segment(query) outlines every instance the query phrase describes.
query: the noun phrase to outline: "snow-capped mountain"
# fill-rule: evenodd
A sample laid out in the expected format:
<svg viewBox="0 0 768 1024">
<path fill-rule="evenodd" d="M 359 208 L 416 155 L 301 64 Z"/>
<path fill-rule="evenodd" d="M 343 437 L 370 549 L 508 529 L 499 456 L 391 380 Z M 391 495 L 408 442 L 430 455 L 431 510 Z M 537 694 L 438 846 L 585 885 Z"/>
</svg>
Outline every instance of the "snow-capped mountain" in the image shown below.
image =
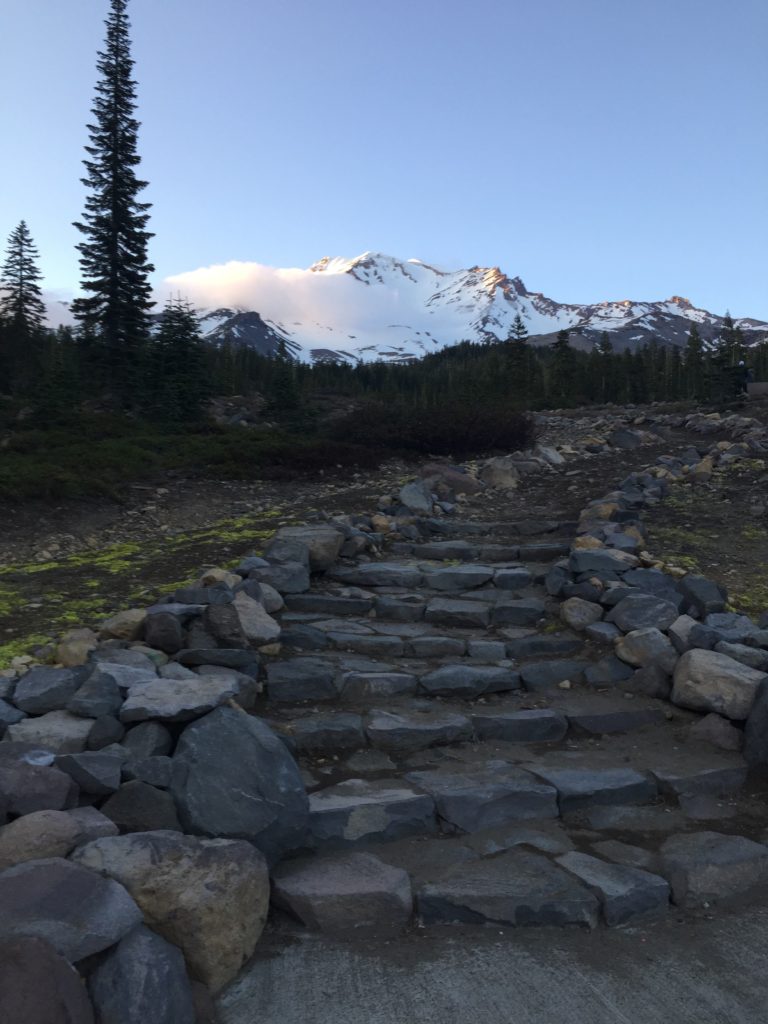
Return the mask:
<svg viewBox="0 0 768 1024">
<path fill-rule="evenodd" d="M 414 259 L 403 261 L 380 253 L 367 252 L 353 259 L 325 257 L 305 271 L 276 271 L 256 265 L 235 264 L 171 278 L 174 289 L 187 289 L 193 300 L 216 293 L 228 268 L 238 281 L 239 304 L 201 309 L 202 325 L 210 341 L 248 345 L 268 355 L 283 342 L 290 353 L 299 359 L 375 360 L 402 361 L 420 357 L 463 340 L 486 341 L 507 339 L 516 315 L 520 315 L 534 344 L 550 344 L 558 330 L 568 328 L 574 345 L 589 349 L 605 330 L 617 351 L 638 346 L 654 339 L 663 344 L 684 345 L 693 322 L 706 342 L 719 336 L 723 317 L 697 308 L 678 295 L 661 302 L 611 301 L 588 305 L 562 304 L 537 292 L 529 292 L 519 277 L 509 278 L 498 268 L 475 267 L 450 272 Z M 768 339 L 768 323 L 750 319 L 736 320 L 749 344 Z M 247 299 L 249 274 L 253 274 L 253 297 Z M 266 270 L 274 276 L 274 287 L 263 277 Z M 208 289 L 206 275 L 213 275 Z"/>
</svg>

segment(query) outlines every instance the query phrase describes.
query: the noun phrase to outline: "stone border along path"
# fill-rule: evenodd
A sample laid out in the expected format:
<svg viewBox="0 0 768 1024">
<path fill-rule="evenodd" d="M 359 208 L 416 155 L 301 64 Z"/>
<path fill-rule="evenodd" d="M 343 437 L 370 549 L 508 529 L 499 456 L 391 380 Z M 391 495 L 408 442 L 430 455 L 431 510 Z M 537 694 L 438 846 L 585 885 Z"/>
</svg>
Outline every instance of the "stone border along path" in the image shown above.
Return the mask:
<svg viewBox="0 0 768 1024">
<path fill-rule="evenodd" d="M 393 937 L 412 923 L 615 926 L 668 909 L 726 901 L 768 882 L 768 812 L 745 791 L 748 769 L 768 763 L 768 623 L 727 611 L 724 590 L 702 577 L 664 573 L 643 550 L 642 511 L 660 501 L 674 478 L 708 478 L 716 465 L 768 454 L 768 433 L 752 419 L 699 414 L 614 421 L 610 441 L 589 439 L 588 451 L 637 449 L 653 438 L 636 425 L 729 433 L 733 440 L 662 456 L 583 508 L 578 524 L 525 520 L 483 523 L 457 517 L 456 494 L 512 485 L 529 472 L 558 472 L 575 450 L 546 448 L 484 462 L 476 477 L 447 466 L 409 484 L 381 512 L 280 529 L 260 557 L 248 557 L 232 572 L 216 568 L 148 609 L 130 609 L 105 622 L 98 637 L 85 629 L 67 635 L 57 649 L 59 664 L 0 679 L 0 1019 L 15 1019 L 20 998 L 33 1021 L 89 1021 L 130 1011 L 145 1024 L 191 1024 L 253 955 L 271 908 L 328 937 Z"/>
</svg>

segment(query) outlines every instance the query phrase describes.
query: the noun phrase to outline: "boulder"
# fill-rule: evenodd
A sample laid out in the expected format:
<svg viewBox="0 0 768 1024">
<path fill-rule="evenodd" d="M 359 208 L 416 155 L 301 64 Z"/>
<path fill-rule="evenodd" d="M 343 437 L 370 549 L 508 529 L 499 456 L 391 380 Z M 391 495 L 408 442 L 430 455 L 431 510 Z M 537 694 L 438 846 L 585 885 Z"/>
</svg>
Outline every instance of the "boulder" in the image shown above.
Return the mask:
<svg viewBox="0 0 768 1024">
<path fill-rule="evenodd" d="M 27 717 L 26 713 L 13 706 L 4 699 L 0 697 L 0 737 L 2 736 L 9 725 L 13 725 L 23 720 Z"/>
<path fill-rule="evenodd" d="M 409 510 L 416 513 L 426 515 L 431 514 L 433 503 L 431 486 L 423 480 L 417 480 L 409 483 L 402 487 L 399 493 L 399 500 Z"/>
<path fill-rule="evenodd" d="M 89 977 L 88 988 L 99 1024 L 195 1024 L 196 1018 L 193 996 L 181 950 L 144 926 L 139 926 L 122 939 L 106 956 Z"/>
<path fill-rule="evenodd" d="M 492 488 L 514 489 L 518 484 L 520 473 L 512 456 L 500 456 L 488 460 L 481 468 L 478 475 L 481 482 Z"/>
<path fill-rule="evenodd" d="M 141 759 L 152 756 L 169 754 L 172 748 L 173 742 L 170 732 L 166 727 L 157 722 L 150 721 L 140 723 L 128 729 L 122 741 L 122 745 L 134 759 Z"/>
<path fill-rule="evenodd" d="M 716 901 L 745 892 L 756 886 L 765 884 L 768 879 L 768 847 L 741 836 L 725 835 L 714 832 L 673 835 L 665 840 L 660 849 L 662 873 L 670 883 L 673 901 L 679 905 Z"/>
<path fill-rule="evenodd" d="M 280 626 L 267 612 L 263 605 L 249 597 L 245 593 L 239 592 L 235 597 L 233 604 L 236 611 L 242 631 L 246 639 L 251 645 L 256 647 L 272 643 L 280 637 Z"/>
<path fill-rule="evenodd" d="M 11 741 L 34 744 L 56 753 L 79 753 L 85 750 L 88 737 L 94 720 L 75 716 L 66 711 L 50 711 L 40 717 L 30 718 L 8 727 L 7 736 Z"/>
<path fill-rule="evenodd" d="M 216 991 L 233 978 L 253 952 L 265 924 L 269 899 L 269 877 L 265 860 L 250 843 L 221 839 L 208 840 L 159 831 L 97 840 L 79 848 L 72 857 L 76 864 L 89 868 L 97 879 L 101 875 L 116 880 L 127 889 L 142 911 L 147 925 L 169 942 L 180 947 L 194 976 Z"/>
<path fill-rule="evenodd" d="M 95 720 L 88 737 L 86 746 L 88 750 L 95 751 L 115 743 L 119 744 L 125 735 L 125 728 L 114 715 L 106 714 L 100 716 Z"/>
<path fill-rule="evenodd" d="M 133 608 L 122 611 L 104 621 L 99 631 L 100 639 L 115 639 L 131 641 L 140 639 L 143 633 L 144 623 L 147 616 L 146 609 Z"/>
<path fill-rule="evenodd" d="M 740 751 L 744 742 L 744 733 L 733 725 L 730 721 L 714 713 L 710 713 L 689 727 L 688 735 L 692 739 L 702 741 L 723 750 Z"/>
<path fill-rule="evenodd" d="M 634 667 L 640 668 L 653 664 L 659 665 L 666 673 L 671 674 L 677 661 L 678 655 L 669 638 L 656 627 L 647 627 L 631 631 L 619 639 L 615 646 L 615 653 L 621 660 Z"/>
<path fill-rule="evenodd" d="M 631 592 L 623 598 L 607 613 L 606 621 L 613 622 L 626 632 L 652 627 L 665 631 L 679 616 L 678 607 L 671 602 L 651 594 Z"/>
<path fill-rule="evenodd" d="M 184 632 L 179 618 L 175 615 L 163 612 L 147 616 L 144 628 L 144 640 L 150 646 L 171 655 L 176 653 L 184 647 Z"/>
<path fill-rule="evenodd" d="M 52 858 L 31 860 L 0 872 L 0 939 L 22 936 L 36 936 L 46 940 L 62 955 L 73 963 L 108 948 L 117 942 L 142 920 L 141 910 L 121 884 L 69 860 Z"/>
<path fill-rule="evenodd" d="M 392 937 L 400 933 L 410 920 L 413 901 L 409 876 L 403 869 L 386 864 L 377 857 L 367 853 L 350 852 L 322 857 L 306 858 L 280 866 L 273 875 L 273 899 L 276 905 L 290 912 L 312 930 L 343 939 Z"/>
<path fill-rule="evenodd" d="M 0 1020 L 9 1024 L 94 1024 L 93 1010 L 80 974 L 48 942 L 33 936 L 21 936 L 0 942 Z"/>
<path fill-rule="evenodd" d="M 701 618 L 711 613 L 719 613 L 724 611 L 727 603 L 727 593 L 725 589 L 713 581 L 702 576 L 687 574 L 678 583 L 678 588 L 685 598 L 688 605 L 694 607 Z"/>
<path fill-rule="evenodd" d="M 768 678 L 759 685 L 756 697 L 746 722 L 744 734 L 744 757 L 749 764 L 755 766 L 768 764 Z"/>
<path fill-rule="evenodd" d="M 314 792 L 310 797 L 310 826 L 314 844 L 318 846 L 347 846 L 373 841 L 387 841 L 436 831 L 435 807 L 432 798 L 395 779 L 371 780 L 349 779 L 343 782 Z"/>
<path fill-rule="evenodd" d="M 123 832 L 142 832 L 160 830 L 182 831 L 174 801 L 170 793 L 138 780 L 125 782 L 102 806 L 102 813 L 113 822 Z"/>
<path fill-rule="evenodd" d="M 557 863 L 576 877 L 599 898 L 606 924 L 610 926 L 620 925 L 641 916 L 664 912 L 668 908 L 670 893 L 669 885 L 665 879 L 642 869 L 618 864 L 611 864 L 585 853 L 572 851 L 557 857 Z"/>
<path fill-rule="evenodd" d="M 570 597 L 560 605 L 560 618 L 571 628 L 581 631 L 585 630 L 591 625 L 603 618 L 603 608 L 598 604 L 576 597 Z"/>
<path fill-rule="evenodd" d="M 77 801 L 77 787 L 69 776 L 52 766 L 54 755 L 38 751 L 25 745 L 5 742 L 0 745 L 0 802 L 1 814 L 5 812 L 16 815 L 24 815 L 40 810 L 60 810 L 74 805 Z M 16 757 L 12 752 L 14 748 L 21 748 Z M 30 763 L 34 759 L 43 763 Z"/>
<path fill-rule="evenodd" d="M 239 694 L 240 684 L 230 676 L 197 676 L 180 680 L 156 678 L 153 682 L 136 684 L 129 689 L 127 698 L 120 709 L 120 720 L 125 723 L 144 721 L 149 719 L 172 722 L 183 722 L 200 717 Z"/>
<path fill-rule="evenodd" d="M 82 681 L 82 673 L 75 669 L 63 669 L 44 667 L 37 667 L 32 669 L 18 681 L 14 690 L 13 703 L 27 714 L 42 715 L 52 711 L 60 711 L 64 709 Z"/>
<path fill-rule="evenodd" d="M 66 754 L 58 755 L 55 762 L 56 767 L 67 774 L 75 781 L 81 792 L 96 795 L 106 795 L 115 792 L 120 784 L 123 757 L 104 751 L 88 751 L 78 754 Z"/>
<path fill-rule="evenodd" d="M 472 729 L 470 721 L 466 716 L 453 712 L 438 710 L 434 711 L 394 712 L 383 710 L 374 710 L 368 715 L 365 731 L 371 746 L 380 750 L 405 752 L 471 739 Z"/>
<path fill-rule="evenodd" d="M 308 822 L 308 801 L 298 767 L 285 746 L 262 721 L 230 708 L 219 708 L 184 729 L 173 759 L 172 791 L 184 830 L 195 834 L 248 839 L 273 862 L 301 844 Z"/>
<path fill-rule="evenodd" d="M 754 703 L 759 686 L 767 678 L 765 674 L 742 664 L 723 654 L 708 650 L 694 649 L 683 654 L 676 665 L 671 700 L 680 706 L 701 711 L 712 711 L 732 720 L 747 720 Z"/>
<path fill-rule="evenodd" d="M 0 871 L 26 861 L 47 858 L 66 857 L 82 839 L 83 828 L 79 821 L 70 813 L 59 810 L 41 810 L 20 817 L 0 828 Z"/>
</svg>

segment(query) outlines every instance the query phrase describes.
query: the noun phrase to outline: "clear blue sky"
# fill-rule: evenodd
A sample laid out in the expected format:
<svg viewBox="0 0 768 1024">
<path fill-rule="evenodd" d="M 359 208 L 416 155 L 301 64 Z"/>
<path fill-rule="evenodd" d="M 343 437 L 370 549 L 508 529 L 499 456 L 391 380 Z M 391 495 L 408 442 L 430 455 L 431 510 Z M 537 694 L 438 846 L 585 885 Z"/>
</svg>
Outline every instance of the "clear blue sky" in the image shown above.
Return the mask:
<svg viewBox="0 0 768 1024">
<path fill-rule="evenodd" d="M 237 258 L 277 266 L 307 266 L 324 254 L 352 256 L 369 249 L 455 268 L 493 264 L 560 301 L 664 298 L 676 292 L 713 311 L 768 318 L 766 267 L 768 155 L 768 1 L 748 0 L 386 0 L 130 0 L 139 97 L 141 172 L 150 182 L 155 278 Z M 2 0 L 0 80 L 4 153 L 0 166 L 0 236 L 25 217 L 37 242 L 48 288 L 74 288 L 79 276 L 72 223 L 82 212 L 81 162 L 108 0 Z"/>
</svg>

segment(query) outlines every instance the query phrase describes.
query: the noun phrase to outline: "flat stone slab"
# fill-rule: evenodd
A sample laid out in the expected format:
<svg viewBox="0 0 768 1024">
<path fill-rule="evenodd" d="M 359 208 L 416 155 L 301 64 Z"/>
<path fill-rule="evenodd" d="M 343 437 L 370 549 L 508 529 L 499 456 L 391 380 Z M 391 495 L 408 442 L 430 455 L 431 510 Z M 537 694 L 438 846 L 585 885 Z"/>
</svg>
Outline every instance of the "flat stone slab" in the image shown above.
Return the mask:
<svg viewBox="0 0 768 1024">
<path fill-rule="evenodd" d="M 437 827 L 434 804 L 432 798 L 394 780 L 369 781 L 360 779 L 352 779 L 312 793 L 309 798 L 310 814 L 310 828 L 315 846 L 349 846 L 368 841 L 386 841 L 416 834 L 435 832 Z"/>
<path fill-rule="evenodd" d="M 669 904 L 670 887 L 664 878 L 641 869 L 604 861 L 584 853 L 573 851 L 557 857 L 557 863 L 575 876 L 599 899 L 605 923 L 610 926 L 621 925 L 637 917 L 665 912 Z"/>
<path fill-rule="evenodd" d="M 558 790 L 561 815 L 600 805 L 641 803 L 653 800 L 657 795 L 656 783 L 636 770 L 628 768 L 590 769 L 528 766 L 533 773 Z"/>
<path fill-rule="evenodd" d="M 500 924 L 516 926 L 577 924 L 595 928 L 598 918 L 599 906 L 597 898 L 568 873 L 541 854 L 514 849 L 489 859 L 462 864 L 439 879 L 423 886 L 417 893 L 417 911 L 425 924 L 441 923 Z"/>
<path fill-rule="evenodd" d="M 482 602 L 444 598 L 435 598 L 427 605 L 425 616 L 427 622 L 446 627 L 467 628 L 485 628 L 490 624 L 491 614 L 490 606 Z"/>
<path fill-rule="evenodd" d="M 193 679 L 156 679 L 149 683 L 138 683 L 130 687 L 127 698 L 120 709 L 119 717 L 122 722 L 129 723 L 153 719 L 162 721 L 181 722 L 200 717 L 239 694 L 241 688 L 238 682 L 230 676 L 197 676 Z"/>
<path fill-rule="evenodd" d="M 672 836 L 661 845 L 661 871 L 669 881 L 674 902 L 679 905 L 715 901 L 745 892 L 768 881 L 768 847 L 741 836 L 726 835 L 714 832 L 700 832 Z"/>
<path fill-rule="evenodd" d="M 478 556 L 478 547 L 462 540 L 448 540 L 428 543 L 414 546 L 414 555 L 421 559 L 457 561 L 470 561 Z"/>
<path fill-rule="evenodd" d="M 336 938 L 347 939 L 394 936 L 403 930 L 412 915 L 413 901 L 410 878 L 403 869 L 389 865 L 369 853 L 352 852 L 341 854 L 306 858 L 280 865 L 273 874 L 272 899 L 276 905 L 290 912 L 311 929 Z"/>
<path fill-rule="evenodd" d="M 414 657 L 422 658 L 455 657 L 461 657 L 466 653 L 467 645 L 466 640 L 456 637 L 444 637 L 431 635 L 413 638 L 409 640 L 408 646 Z"/>
<path fill-rule="evenodd" d="M 508 668 L 491 666 L 447 665 L 420 677 L 420 688 L 433 696 L 445 696 L 461 698 L 473 698 L 487 693 L 504 692 L 519 689 L 521 685 L 519 673 Z"/>
<path fill-rule="evenodd" d="M 315 715 L 294 719 L 287 730 L 298 751 L 304 753 L 345 753 L 360 749 L 366 745 L 361 716 L 350 712 L 337 712 L 339 713 Z"/>
<path fill-rule="evenodd" d="M 736 763 L 732 765 L 694 768 L 687 772 L 658 768 L 651 769 L 651 774 L 656 778 L 660 793 L 678 796 L 689 795 L 719 795 L 737 792 L 746 784 L 748 770 L 746 764 Z"/>
<path fill-rule="evenodd" d="M 62 710 L 57 710 L 32 718 L 27 718 L 13 725 L 9 725 L 6 731 L 7 739 L 14 742 L 30 743 L 56 753 L 79 753 L 85 750 L 87 738 L 94 724 L 94 719 L 78 717 Z"/>
<path fill-rule="evenodd" d="M 649 726 L 662 723 L 665 719 L 664 712 L 659 708 L 635 709 L 621 709 L 591 712 L 587 711 L 568 713 L 567 717 L 568 721 L 573 728 L 592 735 L 601 735 L 615 733 L 622 733 Z"/>
<path fill-rule="evenodd" d="M 338 569 L 332 570 L 327 574 L 331 578 L 352 586 L 369 587 L 400 587 L 408 589 L 418 588 L 422 585 L 424 576 L 421 570 L 415 566 L 409 566 L 402 563 L 390 563 L 380 562 L 348 569 Z"/>
<path fill-rule="evenodd" d="M 492 613 L 492 621 L 494 625 L 523 626 L 534 626 L 542 619 L 546 612 L 545 602 L 537 598 L 522 598 L 508 597 L 504 594 L 494 605 Z"/>
<path fill-rule="evenodd" d="M 470 739 L 472 735 L 472 726 L 469 718 L 463 715 L 439 710 L 426 712 L 398 713 L 382 710 L 373 710 L 366 720 L 365 732 L 371 745 L 378 749 L 388 751 L 412 751 L 425 749 L 432 746 L 446 744 Z"/>
<path fill-rule="evenodd" d="M 407 781 L 433 796 L 438 815 L 449 830 L 473 832 L 522 820 L 554 818 L 558 816 L 557 792 L 553 787 L 541 783 L 528 772 L 503 763 L 497 763 L 484 769 L 464 770 L 439 769 L 434 771 L 412 772 L 405 776 Z"/>
<path fill-rule="evenodd" d="M 271 663 L 267 665 L 267 692 L 270 699 L 280 702 L 297 702 L 305 700 L 320 701 L 334 700 L 339 696 L 340 684 L 336 678 L 336 669 L 332 663 L 316 658 L 309 657 Z"/>
<path fill-rule="evenodd" d="M 415 675 L 399 672 L 363 672 L 352 671 L 343 674 L 341 681 L 341 689 L 344 697 L 352 700 L 379 699 L 383 697 L 410 695 L 416 692 L 418 685 L 418 679 Z"/>
<path fill-rule="evenodd" d="M 564 737 L 568 729 L 568 722 L 565 716 L 555 711 L 543 709 L 515 711 L 486 711 L 472 715 L 472 722 L 476 735 L 481 739 L 499 739 L 511 742 L 525 743 L 548 742 L 557 742 Z"/>
<path fill-rule="evenodd" d="M 466 565 L 433 569 L 424 566 L 424 586 L 434 590 L 447 591 L 464 590 L 482 586 L 492 580 L 494 576 L 494 569 L 486 566 L 468 564 Z"/>
<path fill-rule="evenodd" d="M 373 634 L 365 635 L 358 633 L 333 631 L 327 634 L 329 640 L 335 649 L 351 651 L 356 653 L 387 657 L 402 657 L 405 653 L 405 642 L 399 637 Z"/>
<path fill-rule="evenodd" d="M 591 807 L 586 814 L 587 825 L 593 829 L 610 831 L 631 832 L 640 834 L 651 833 L 664 833 L 685 828 L 687 823 L 685 816 L 679 809 L 660 806 L 625 806 L 621 805 L 609 806 Z"/>
<path fill-rule="evenodd" d="M 318 593 L 286 595 L 286 607 L 292 611 L 316 613 L 323 615 L 337 616 L 350 615 L 366 615 L 373 607 L 373 598 L 357 598 Z"/>
</svg>

